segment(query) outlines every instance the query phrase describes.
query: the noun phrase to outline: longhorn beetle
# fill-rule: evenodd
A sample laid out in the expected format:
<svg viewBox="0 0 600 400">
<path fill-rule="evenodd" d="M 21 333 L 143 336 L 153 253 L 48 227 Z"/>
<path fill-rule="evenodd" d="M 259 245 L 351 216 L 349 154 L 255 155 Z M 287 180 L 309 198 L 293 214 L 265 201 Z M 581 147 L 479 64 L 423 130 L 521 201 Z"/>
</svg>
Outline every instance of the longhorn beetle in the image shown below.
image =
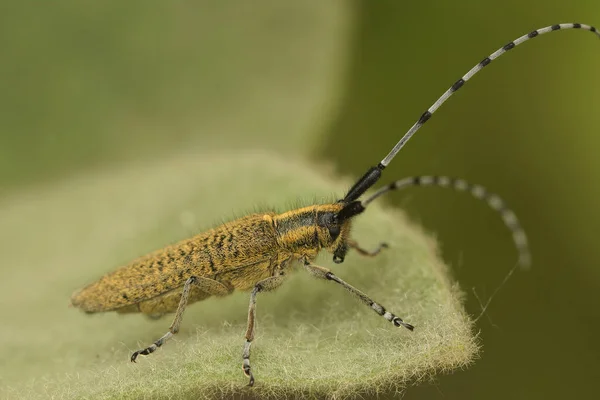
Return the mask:
<svg viewBox="0 0 600 400">
<path fill-rule="evenodd" d="M 530 255 L 526 236 L 513 212 L 507 208 L 501 198 L 478 185 L 472 185 L 463 180 L 444 177 L 420 176 L 401 179 L 385 186 L 361 201 L 360 197 L 379 180 L 383 171 L 411 137 L 446 100 L 478 72 L 500 56 L 523 42 L 548 32 L 569 29 L 584 29 L 600 35 L 593 26 L 576 23 L 554 25 L 535 30 L 512 41 L 482 60 L 457 81 L 422 115 L 379 164 L 371 168 L 353 185 L 345 196 L 335 203 L 314 205 L 278 214 L 271 212 L 252 214 L 230 222 L 137 259 L 73 294 L 71 304 L 89 313 L 112 311 L 120 313 L 140 312 L 152 316 L 175 312 L 175 317 L 167 333 L 151 345 L 132 354 L 131 361 L 135 362 L 138 356 L 151 354 L 178 332 L 186 305 L 210 297 L 230 294 L 234 289 L 251 290 L 242 366 L 251 387 L 255 381 L 250 364 L 250 347 L 255 335 L 255 308 L 258 293 L 273 290 L 283 283 L 289 269 L 299 262 L 311 275 L 339 285 L 357 297 L 367 306 L 397 327 L 404 327 L 412 331 L 413 327 L 362 292 L 344 281 L 328 269 L 314 264 L 313 260 L 322 249 L 332 252 L 334 263 L 342 263 L 350 247 L 365 256 L 375 256 L 386 244 L 382 244 L 374 251 L 366 251 L 350 238 L 351 222 L 354 217 L 362 213 L 373 200 L 388 192 L 412 186 L 440 186 L 468 192 L 478 199 L 484 200 L 499 213 L 510 230 L 519 253 L 519 265 L 529 266 Z"/>
</svg>

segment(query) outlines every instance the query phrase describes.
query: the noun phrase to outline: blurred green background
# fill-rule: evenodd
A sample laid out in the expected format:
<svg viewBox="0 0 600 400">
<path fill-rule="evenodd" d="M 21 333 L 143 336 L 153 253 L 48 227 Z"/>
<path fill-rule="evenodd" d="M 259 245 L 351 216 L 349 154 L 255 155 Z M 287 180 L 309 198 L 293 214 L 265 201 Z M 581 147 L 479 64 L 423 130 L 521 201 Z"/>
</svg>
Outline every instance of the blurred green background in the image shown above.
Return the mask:
<svg viewBox="0 0 600 400">
<path fill-rule="evenodd" d="M 0 200 L 33 188 L 53 184 L 101 167 L 119 168 L 133 162 L 161 158 L 178 151 L 211 148 L 216 152 L 242 148 L 270 149 L 286 154 L 303 154 L 321 163 L 328 162 L 341 174 L 358 176 L 381 159 L 424 110 L 459 77 L 496 48 L 533 29 L 560 22 L 579 22 L 600 25 L 600 6 L 597 2 L 489 1 L 462 0 L 453 2 L 424 3 L 391 1 L 317 2 L 242 1 L 165 3 L 156 1 L 104 2 L 4 2 L 0 8 Z M 484 348 L 482 357 L 473 367 L 408 390 L 405 398 L 533 398 L 592 397 L 599 374 L 600 349 L 594 334 L 600 326 L 600 254 L 594 242 L 600 215 L 595 203 L 600 193 L 600 162 L 596 156 L 600 118 L 594 102 L 599 79 L 600 47 L 592 33 L 571 30 L 543 36 L 498 59 L 454 96 L 406 146 L 386 171 L 382 182 L 414 174 L 444 174 L 466 178 L 502 195 L 520 217 L 532 243 L 533 270 L 513 275 L 478 323 Z M 435 189 L 419 189 L 389 197 L 438 237 L 445 257 L 468 296 L 466 309 L 476 316 L 480 309 L 470 287 L 486 300 L 517 259 L 508 234 L 496 214 L 466 196 Z M 1 265 L 2 277 L 11 277 L 10 266 Z"/>
</svg>

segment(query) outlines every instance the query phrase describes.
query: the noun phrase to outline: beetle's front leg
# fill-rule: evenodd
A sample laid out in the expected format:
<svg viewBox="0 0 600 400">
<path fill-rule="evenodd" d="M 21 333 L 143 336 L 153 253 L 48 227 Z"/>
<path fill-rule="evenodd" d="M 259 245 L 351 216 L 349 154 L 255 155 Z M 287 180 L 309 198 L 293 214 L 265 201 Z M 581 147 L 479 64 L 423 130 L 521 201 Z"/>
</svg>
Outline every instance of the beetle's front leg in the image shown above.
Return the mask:
<svg viewBox="0 0 600 400">
<path fill-rule="evenodd" d="M 255 313 L 256 315 L 256 297 L 259 292 L 264 292 L 273 290 L 282 284 L 285 276 L 281 275 L 268 278 L 258 282 L 255 286 L 251 293 L 248 314 L 247 330 L 245 336 L 246 340 L 243 351 L 243 363 L 242 367 L 245 375 L 249 377 L 249 382 L 248 386 L 253 386 L 255 381 L 254 377 L 251 371 L 250 360 L 250 350 L 251 344 L 254 338 L 256 326 Z"/>
<path fill-rule="evenodd" d="M 389 247 L 387 243 L 383 242 L 380 243 L 378 247 L 374 250 L 370 251 L 363 248 L 355 241 L 353 240 L 348 240 L 348 244 L 351 248 L 355 249 L 358 253 L 364 256 L 371 257 L 373 257 L 379 254 L 384 248 L 388 248 Z"/>
<path fill-rule="evenodd" d="M 366 305 L 378 314 L 398 327 L 402 326 L 412 331 L 415 328 L 410 324 L 405 322 L 394 314 L 386 310 L 385 307 L 376 302 L 364 293 L 341 279 L 328 269 L 311 263 L 308 261 L 304 261 L 304 266 L 308 272 L 315 277 L 331 281 L 338 284 L 358 298 Z"/>
</svg>

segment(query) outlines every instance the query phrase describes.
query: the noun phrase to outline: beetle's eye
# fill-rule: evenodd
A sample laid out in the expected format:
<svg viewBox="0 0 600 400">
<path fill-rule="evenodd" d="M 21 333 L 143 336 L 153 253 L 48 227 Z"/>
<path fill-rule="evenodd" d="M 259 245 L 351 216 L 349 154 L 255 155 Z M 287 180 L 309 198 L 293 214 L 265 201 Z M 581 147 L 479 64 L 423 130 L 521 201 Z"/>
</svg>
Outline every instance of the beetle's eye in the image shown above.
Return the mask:
<svg viewBox="0 0 600 400">
<path fill-rule="evenodd" d="M 336 240 L 340 233 L 340 227 L 336 225 L 332 226 L 328 226 L 329 233 L 331 237 L 332 240 Z"/>
<path fill-rule="evenodd" d="M 337 216 L 333 213 L 329 212 L 319 214 L 318 223 L 319 227 L 327 228 L 332 241 L 335 241 L 340 234 L 340 227 L 337 220 Z"/>
</svg>

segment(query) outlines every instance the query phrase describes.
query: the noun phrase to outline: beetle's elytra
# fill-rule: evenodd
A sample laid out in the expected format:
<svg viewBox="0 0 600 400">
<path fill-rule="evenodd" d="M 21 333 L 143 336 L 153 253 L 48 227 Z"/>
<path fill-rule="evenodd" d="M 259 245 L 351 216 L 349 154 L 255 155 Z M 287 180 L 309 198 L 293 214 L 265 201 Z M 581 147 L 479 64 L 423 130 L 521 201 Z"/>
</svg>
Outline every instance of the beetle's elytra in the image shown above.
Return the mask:
<svg viewBox="0 0 600 400">
<path fill-rule="evenodd" d="M 405 178 L 384 186 L 369 197 L 360 200 L 361 196 L 379 180 L 383 171 L 399 151 L 419 128 L 426 123 L 442 104 L 478 72 L 501 55 L 528 40 L 549 32 L 567 29 L 584 29 L 600 35 L 594 27 L 577 23 L 553 25 L 530 32 L 507 44 L 482 60 L 457 81 L 422 115 L 379 164 L 371 168 L 353 185 L 344 198 L 334 203 L 314 205 L 278 214 L 271 212 L 252 214 L 232 221 L 135 260 L 111 273 L 74 294 L 71 300 L 73 305 L 89 313 L 112 311 L 123 313 L 139 312 L 152 316 L 175 312 L 174 320 L 167 333 L 147 348 L 134 352 L 130 359 L 135 362 L 138 356 L 151 354 L 178 331 L 185 308 L 188 304 L 213 296 L 224 296 L 236 290 L 251 290 L 242 366 L 251 387 L 255 381 L 250 364 L 250 348 L 255 332 L 255 306 L 258 293 L 275 289 L 282 284 L 289 271 L 300 265 L 315 277 L 334 282 L 350 292 L 378 314 L 396 326 L 414 330 L 412 326 L 361 291 L 345 282 L 328 269 L 314 264 L 314 260 L 321 250 L 330 251 L 336 264 L 343 262 L 350 248 L 365 256 L 375 256 L 386 244 L 373 251 L 364 250 L 350 238 L 352 219 L 364 212 L 370 202 L 387 192 L 413 186 L 435 185 L 468 192 L 477 198 L 484 200 L 499 213 L 510 230 L 520 255 L 519 262 L 523 267 L 529 265 L 530 257 L 527 239 L 515 215 L 498 195 L 491 194 L 482 186 L 470 184 L 461 179 L 427 176 Z"/>
</svg>

